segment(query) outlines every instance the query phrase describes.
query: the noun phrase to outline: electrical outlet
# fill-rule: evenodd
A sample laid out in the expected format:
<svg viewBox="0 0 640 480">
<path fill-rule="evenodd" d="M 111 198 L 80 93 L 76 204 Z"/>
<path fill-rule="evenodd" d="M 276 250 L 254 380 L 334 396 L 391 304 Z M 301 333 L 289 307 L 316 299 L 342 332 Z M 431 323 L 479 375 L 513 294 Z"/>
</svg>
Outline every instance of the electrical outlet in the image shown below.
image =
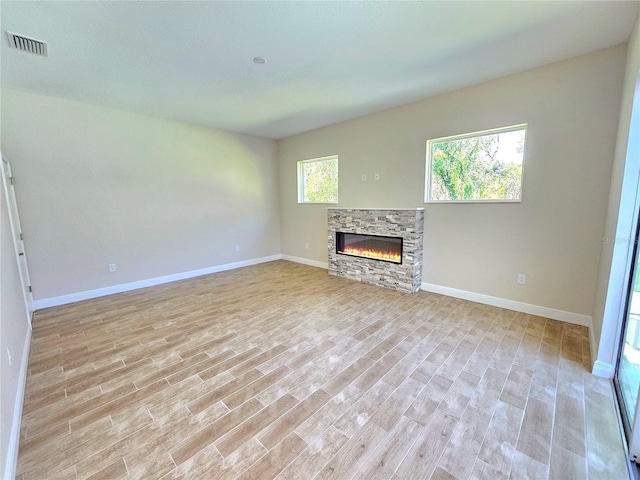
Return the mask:
<svg viewBox="0 0 640 480">
<path fill-rule="evenodd" d="M 11 367 L 12 364 L 12 354 L 11 349 L 8 345 L 7 347 L 7 350 L 8 362 Z"/>
<path fill-rule="evenodd" d="M 309 243 L 305 243 L 305 248 L 308 249 L 309 249 Z"/>
<path fill-rule="evenodd" d="M 521 273 L 519 275 L 518 273 L 517 282 L 518 284 L 522 284 L 522 285 L 526 284 L 526 275 Z"/>
<path fill-rule="evenodd" d="M 235 247 L 235 251 L 238 252 L 240 252 L 240 245 L 236 245 Z"/>
<path fill-rule="evenodd" d="M 109 272 L 114 273 L 112 272 L 116 272 L 116 264 L 109 264 L 108 267 Z"/>
<path fill-rule="evenodd" d="M 374 179 L 377 181 L 380 180 L 380 174 L 376 172 L 374 175 Z"/>
<path fill-rule="evenodd" d="M 365 173 L 364 172 L 361 176 L 361 181 L 364 182 L 367 180 L 367 177 Z"/>
</svg>

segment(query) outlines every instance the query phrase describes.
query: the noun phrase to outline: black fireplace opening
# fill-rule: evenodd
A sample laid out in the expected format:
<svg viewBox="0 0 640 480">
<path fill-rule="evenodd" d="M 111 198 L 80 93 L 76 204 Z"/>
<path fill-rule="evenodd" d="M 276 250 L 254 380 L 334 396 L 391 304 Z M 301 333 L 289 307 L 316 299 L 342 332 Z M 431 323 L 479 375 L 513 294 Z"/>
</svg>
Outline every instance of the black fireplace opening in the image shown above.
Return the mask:
<svg viewBox="0 0 640 480">
<path fill-rule="evenodd" d="M 399 237 L 393 237 L 363 234 L 336 232 L 336 253 L 344 255 L 366 258 L 371 259 L 398 264 L 402 264 L 403 239 Z"/>
</svg>

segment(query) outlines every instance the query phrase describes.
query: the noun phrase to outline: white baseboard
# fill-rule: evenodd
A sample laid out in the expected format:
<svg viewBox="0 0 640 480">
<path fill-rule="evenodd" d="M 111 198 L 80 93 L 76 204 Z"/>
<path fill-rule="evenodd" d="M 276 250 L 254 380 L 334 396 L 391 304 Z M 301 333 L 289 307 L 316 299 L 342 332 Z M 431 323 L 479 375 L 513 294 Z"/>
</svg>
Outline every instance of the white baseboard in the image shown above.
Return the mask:
<svg viewBox="0 0 640 480">
<path fill-rule="evenodd" d="M 39 300 L 34 301 L 34 310 L 42 309 L 99 297 L 115 294 L 181 280 L 239 268 L 282 259 L 283 255 L 278 254 L 264 257 L 221 265 L 164 276 L 123 284 L 106 287 L 82 292 Z"/>
<path fill-rule="evenodd" d="M 32 331 L 28 327 L 23 350 L 23 354 L 21 359 L 20 374 L 16 392 L 16 396 L 14 404 L 14 413 L 12 421 L 11 429 L 4 472 L 6 477 L 4 478 L 15 478 L 16 474 L 17 463 L 20 435 L 21 422 L 26 384 L 30 348 Z"/>
<path fill-rule="evenodd" d="M 613 378 L 614 372 L 614 368 L 611 364 L 596 360 L 593 365 L 592 374 L 600 377 L 607 378 Z"/>
<path fill-rule="evenodd" d="M 591 331 L 592 321 L 592 317 L 587 315 L 579 314 L 556 309 L 529 304 L 522 302 L 505 299 L 477 293 L 426 283 L 421 283 L 421 289 L 426 291 L 498 307 L 543 317 L 588 327 Z"/>
<path fill-rule="evenodd" d="M 328 263 L 298 257 L 286 255 L 282 255 L 282 259 L 302 264 L 321 268 L 328 269 Z"/>
</svg>

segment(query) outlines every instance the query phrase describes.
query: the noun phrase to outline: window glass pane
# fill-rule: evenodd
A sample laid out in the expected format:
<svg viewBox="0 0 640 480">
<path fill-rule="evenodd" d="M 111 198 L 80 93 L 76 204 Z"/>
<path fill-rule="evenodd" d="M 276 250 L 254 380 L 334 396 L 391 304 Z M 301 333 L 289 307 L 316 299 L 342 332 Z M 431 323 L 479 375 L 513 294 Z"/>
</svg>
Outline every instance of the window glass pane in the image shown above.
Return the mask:
<svg viewBox="0 0 640 480">
<path fill-rule="evenodd" d="M 338 203 L 338 157 L 333 157 L 328 159 L 304 161 L 299 163 L 299 181 L 302 182 L 301 191 L 301 202 L 316 203 Z"/>
<path fill-rule="evenodd" d="M 476 135 L 466 135 L 428 141 L 428 167 L 429 176 L 427 201 L 439 202 L 462 201 L 516 201 L 521 200 L 523 163 L 525 147 L 526 127 L 516 129 L 512 128 L 497 130 Z"/>
<path fill-rule="evenodd" d="M 633 289 L 630 294 L 631 295 L 629 309 L 626 320 L 624 338 L 618 366 L 618 383 L 621 395 L 623 400 L 622 405 L 625 410 L 626 418 L 630 420 L 634 418 L 638 397 L 638 393 L 640 385 L 640 269 L 638 263 L 640 260 L 640 255 L 636 256 L 636 266 L 633 281 Z"/>
</svg>

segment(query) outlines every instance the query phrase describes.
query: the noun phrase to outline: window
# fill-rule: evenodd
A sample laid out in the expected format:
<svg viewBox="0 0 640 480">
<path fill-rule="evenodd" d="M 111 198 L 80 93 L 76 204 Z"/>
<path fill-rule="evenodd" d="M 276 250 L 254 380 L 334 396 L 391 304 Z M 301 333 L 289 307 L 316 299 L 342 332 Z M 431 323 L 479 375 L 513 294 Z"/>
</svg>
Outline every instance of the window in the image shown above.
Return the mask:
<svg viewBox="0 0 640 480">
<path fill-rule="evenodd" d="M 427 141 L 426 203 L 451 202 L 517 202 L 521 201 L 523 165 L 527 124 L 435 139 Z"/>
<path fill-rule="evenodd" d="M 298 203 L 338 203 L 338 156 L 330 156 L 321 158 L 302 161 L 298 161 Z"/>
</svg>

